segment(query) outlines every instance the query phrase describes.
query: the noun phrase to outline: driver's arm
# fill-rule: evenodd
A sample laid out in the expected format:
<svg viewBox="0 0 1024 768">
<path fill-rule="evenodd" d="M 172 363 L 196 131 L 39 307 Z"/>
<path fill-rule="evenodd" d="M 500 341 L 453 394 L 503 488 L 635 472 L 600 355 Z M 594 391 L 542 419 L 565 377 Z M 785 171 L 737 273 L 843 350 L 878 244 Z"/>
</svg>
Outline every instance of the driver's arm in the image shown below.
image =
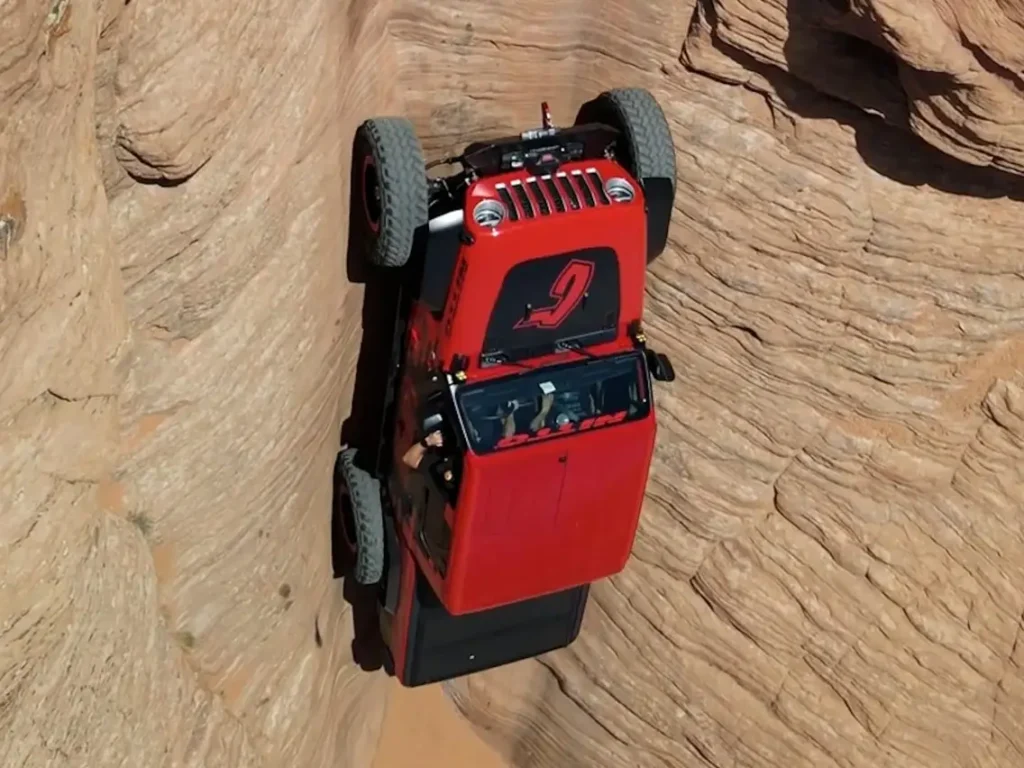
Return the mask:
<svg viewBox="0 0 1024 768">
<path fill-rule="evenodd" d="M 443 438 L 440 430 L 436 430 L 426 436 L 420 441 L 409 447 L 402 457 L 403 462 L 412 469 L 418 469 L 428 448 L 433 447 L 441 447 L 443 444 Z"/>
<path fill-rule="evenodd" d="M 422 461 L 426 451 L 426 447 L 423 442 L 417 442 L 410 446 L 403 455 L 402 460 L 407 466 L 413 469 L 417 469 Z"/>
<path fill-rule="evenodd" d="M 517 401 L 510 401 L 508 413 L 502 418 L 503 438 L 510 438 L 515 434 L 516 430 L 515 413 L 518 409 L 519 405 Z"/>
<path fill-rule="evenodd" d="M 541 408 L 537 414 L 531 422 L 530 427 L 531 431 L 536 432 L 540 430 L 544 425 L 548 415 L 553 405 L 554 399 L 554 394 L 543 394 L 541 401 Z"/>
</svg>

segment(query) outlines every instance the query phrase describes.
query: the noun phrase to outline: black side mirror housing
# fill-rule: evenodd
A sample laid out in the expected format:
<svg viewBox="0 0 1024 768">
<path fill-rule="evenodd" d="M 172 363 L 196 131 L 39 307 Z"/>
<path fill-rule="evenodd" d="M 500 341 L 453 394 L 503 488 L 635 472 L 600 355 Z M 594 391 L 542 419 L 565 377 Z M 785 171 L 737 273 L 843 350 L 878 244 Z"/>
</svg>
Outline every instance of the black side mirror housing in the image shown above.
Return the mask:
<svg viewBox="0 0 1024 768">
<path fill-rule="evenodd" d="M 664 353 L 659 353 L 647 348 L 645 354 L 649 369 L 654 380 L 661 382 L 670 382 L 674 381 L 676 376 L 673 365 L 669 359 Z"/>
<path fill-rule="evenodd" d="M 422 430 L 421 434 L 425 436 L 435 431 L 441 427 L 444 421 L 443 415 L 439 412 L 435 411 L 430 411 L 424 418 L 421 426 Z"/>
<path fill-rule="evenodd" d="M 444 394 L 443 390 L 430 387 L 425 393 L 418 410 L 420 420 L 421 438 L 442 427 L 445 421 L 445 415 Z"/>
</svg>

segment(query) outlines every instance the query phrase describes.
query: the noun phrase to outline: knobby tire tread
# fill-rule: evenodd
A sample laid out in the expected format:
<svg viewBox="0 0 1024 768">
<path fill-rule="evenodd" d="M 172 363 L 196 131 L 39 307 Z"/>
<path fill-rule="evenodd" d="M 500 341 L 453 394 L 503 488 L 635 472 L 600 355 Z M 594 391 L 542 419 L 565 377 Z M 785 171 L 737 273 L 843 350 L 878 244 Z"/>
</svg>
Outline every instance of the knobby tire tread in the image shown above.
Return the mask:
<svg viewBox="0 0 1024 768">
<path fill-rule="evenodd" d="M 340 459 L 341 473 L 347 489 L 355 523 L 356 549 L 353 577 L 360 584 L 367 585 L 379 582 L 383 574 L 385 554 L 384 549 L 384 530 L 379 481 L 355 463 L 357 450 L 350 448 L 342 451 Z"/>
<path fill-rule="evenodd" d="M 412 124 L 405 118 L 384 117 L 367 120 L 362 127 L 374 158 L 381 195 L 381 220 L 376 242 L 370 252 L 370 261 L 376 265 L 390 268 L 404 266 L 411 254 L 416 233 L 428 224 L 428 194 L 424 155 Z"/>
</svg>

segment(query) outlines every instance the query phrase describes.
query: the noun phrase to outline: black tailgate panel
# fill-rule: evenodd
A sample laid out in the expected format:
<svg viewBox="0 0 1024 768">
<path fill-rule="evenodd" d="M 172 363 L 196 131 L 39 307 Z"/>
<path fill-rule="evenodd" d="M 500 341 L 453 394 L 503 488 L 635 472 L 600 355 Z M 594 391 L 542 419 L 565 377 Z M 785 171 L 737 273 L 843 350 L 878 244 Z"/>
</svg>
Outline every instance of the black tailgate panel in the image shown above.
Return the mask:
<svg viewBox="0 0 1024 768">
<path fill-rule="evenodd" d="M 578 635 L 589 591 L 589 584 L 565 591 L 494 609 L 461 616 L 453 616 L 447 612 L 422 574 L 417 573 L 417 586 L 411 613 L 404 682 L 408 686 L 416 686 L 440 681 L 480 671 L 545 653 L 571 644 Z"/>
</svg>

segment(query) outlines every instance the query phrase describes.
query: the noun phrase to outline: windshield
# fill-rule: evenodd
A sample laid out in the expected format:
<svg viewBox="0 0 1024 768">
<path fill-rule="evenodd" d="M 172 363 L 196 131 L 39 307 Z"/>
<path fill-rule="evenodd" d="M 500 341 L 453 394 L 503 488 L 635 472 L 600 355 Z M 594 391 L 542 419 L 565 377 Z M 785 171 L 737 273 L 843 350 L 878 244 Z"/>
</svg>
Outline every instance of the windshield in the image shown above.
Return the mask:
<svg viewBox="0 0 1024 768">
<path fill-rule="evenodd" d="M 643 418 L 650 410 L 643 359 L 639 353 L 630 352 L 624 355 L 570 363 L 463 387 L 456 395 L 471 447 L 475 453 L 487 453 L 527 443 Z"/>
</svg>

